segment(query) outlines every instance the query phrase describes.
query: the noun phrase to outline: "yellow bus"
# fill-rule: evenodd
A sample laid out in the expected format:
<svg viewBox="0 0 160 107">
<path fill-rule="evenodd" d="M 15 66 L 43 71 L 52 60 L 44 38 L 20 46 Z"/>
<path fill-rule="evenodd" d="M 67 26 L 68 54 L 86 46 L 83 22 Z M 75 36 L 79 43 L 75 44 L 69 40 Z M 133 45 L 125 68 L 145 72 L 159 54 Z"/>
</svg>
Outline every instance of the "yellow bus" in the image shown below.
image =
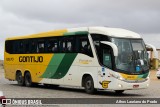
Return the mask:
<svg viewBox="0 0 160 107">
<path fill-rule="evenodd" d="M 118 28 L 96 27 L 85 27 L 81 28 L 75 28 L 60 30 L 58 30 L 42 33 L 25 36 L 19 36 L 6 39 L 5 44 L 4 58 L 5 78 L 12 80 L 16 80 L 20 86 L 24 85 L 29 87 L 35 84 L 40 84 L 63 85 L 83 87 L 87 93 L 94 93 L 96 89 L 105 90 L 113 90 L 117 93 L 121 93 L 125 90 L 143 89 L 149 87 L 149 73 L 148 56 L 144 42 L 140 35 L 131 31 L 123 29 Z"/>
</svg>

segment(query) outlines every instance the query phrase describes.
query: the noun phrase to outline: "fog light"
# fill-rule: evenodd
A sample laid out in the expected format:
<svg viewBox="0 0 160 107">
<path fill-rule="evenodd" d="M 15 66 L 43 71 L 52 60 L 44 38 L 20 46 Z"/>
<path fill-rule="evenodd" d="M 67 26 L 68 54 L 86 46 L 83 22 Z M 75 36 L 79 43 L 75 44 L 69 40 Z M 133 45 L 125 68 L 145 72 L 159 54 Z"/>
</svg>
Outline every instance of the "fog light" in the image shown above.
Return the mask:
<svg viewBox="0 0 160 107">
<path fill-rule="evenodd" d="M 121 88 L 124 87 L 120 84 L 117 85 Z"/>
</svg>

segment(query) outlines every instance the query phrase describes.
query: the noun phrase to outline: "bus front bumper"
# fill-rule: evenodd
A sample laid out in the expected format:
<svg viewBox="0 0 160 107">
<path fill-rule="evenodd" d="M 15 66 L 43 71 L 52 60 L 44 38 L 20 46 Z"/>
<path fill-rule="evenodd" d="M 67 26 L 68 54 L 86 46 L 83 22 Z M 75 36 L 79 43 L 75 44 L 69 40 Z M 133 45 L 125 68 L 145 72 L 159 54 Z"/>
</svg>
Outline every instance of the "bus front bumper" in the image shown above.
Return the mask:
<svg viewBox="0 0 160 107">
<path fill-rule="evenodd" d="M 131 90 L 144 89 L 148 88 L 150 83 L 150 79 L 148 79 L 142 82 L 128 82 L 120 80 L 116 79 L 118 80 L 112 81 L 109 83 L 107 88 L 101 88 L 99 89 L 108 90 Z"/>
</svg>

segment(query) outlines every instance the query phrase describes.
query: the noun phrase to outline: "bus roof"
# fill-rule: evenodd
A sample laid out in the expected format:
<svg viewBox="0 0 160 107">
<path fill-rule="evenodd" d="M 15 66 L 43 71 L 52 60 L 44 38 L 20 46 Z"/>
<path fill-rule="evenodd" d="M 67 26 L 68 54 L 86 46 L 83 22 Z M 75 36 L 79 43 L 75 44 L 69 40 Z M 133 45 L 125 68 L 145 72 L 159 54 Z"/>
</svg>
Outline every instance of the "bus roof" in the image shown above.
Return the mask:
<svg viewBox="0 0 160 107">
<path fill-rule="evenodd" d="M 80 28 L 74 28 L 59 30 L 57 30 L 46 32 L 35 34 L 24 36 L 18 36 L 5 39 L 8 40 L 14 40 L 19 39 L 34 38 L 46 37 L 57 36 L 63 36 L 72 34 L 72 35 L 77 33 L 81 34 L 79 33 L 86 33 L 84 32 L 88 33 L 86 32 L 93 34 L 93 33 L 96 34 L 101 34 L 114 37 L 129 38 L 140 38 L 142 37 L 138 34 L 134 32 L 127 30 L 119 28 L 115 28 L 103 27 L 82 27 Z"/>
</svg>

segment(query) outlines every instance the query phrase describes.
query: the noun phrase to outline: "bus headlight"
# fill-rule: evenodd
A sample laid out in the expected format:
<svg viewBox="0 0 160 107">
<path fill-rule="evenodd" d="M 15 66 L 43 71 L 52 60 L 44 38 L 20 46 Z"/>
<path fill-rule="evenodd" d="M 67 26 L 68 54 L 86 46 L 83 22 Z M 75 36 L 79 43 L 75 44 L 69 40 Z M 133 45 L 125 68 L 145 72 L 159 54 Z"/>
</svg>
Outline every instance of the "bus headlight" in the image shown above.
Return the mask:
<svg viewBox="0 0 160 107">
<path fill-rule="evenodd" d="M 111 76 L 115 78 L 123 81 L 124 79 L 125 78 L 121 77 L 121 75 L 117 73 L 113 73 L 115 74 L 110 74 Z"/>
</svg>

